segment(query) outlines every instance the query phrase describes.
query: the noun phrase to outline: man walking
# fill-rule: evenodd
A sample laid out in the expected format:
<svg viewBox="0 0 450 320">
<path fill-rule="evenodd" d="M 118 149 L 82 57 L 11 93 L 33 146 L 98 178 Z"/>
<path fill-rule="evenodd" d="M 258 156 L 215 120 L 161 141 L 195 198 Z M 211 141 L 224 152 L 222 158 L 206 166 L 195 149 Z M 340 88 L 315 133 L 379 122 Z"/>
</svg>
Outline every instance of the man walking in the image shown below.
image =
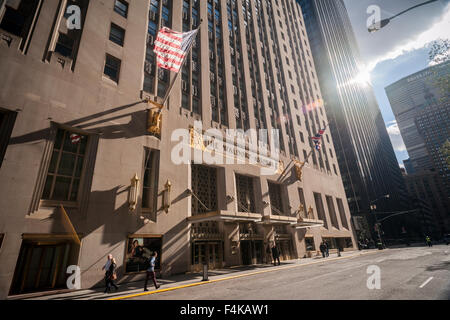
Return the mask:
<svg viewBox="0 0 450 320">
<path fill-rule="evenodd" d="M 279 252 L 275 244 L 273 244 L 272 249 L 272 254 L 275 267 L 277 265 L 276 263 L 278 260 L 278 265 L 282 264 L 280 263 Z"/>
<path fill-rule="evenodd" d="M 111 289 L 111 287 L 114 287 L 116 291 L 118 290 L 118 286 L 114 282 L 117 278 L 116 271 L 117 265 L 115 260 L 112 256 L 110 260 L 109 258 L 109 267 L 106 272 L 105 275 L 105 279 L 106 287 L 104 293 L 109 293 Z"/>
<path fill-rule="evenodd" d="M 155 263 L 157 255 L 157 251 L 153 252 L 149 260 L 149 267 L 147 270 L 146 278 L 144 286 L 144 291 L 148 291 L 147 287 L 148 279 L 151 277 L 152 280 L 156 289 L 157 289 L 161 286 L 157 284 L 156 280 L 156 276 L 154 268 L 155 268 Z"/>
<path fill-rule="evenodd" d="M 327 242 L 326 241 L 324 242 L 325 246 L 326 257 L 329 257 L 329 246 Z"/>
<path fill-rule="evenodd" d="M 106 288 L 108 287 L 109 271 L 112 261 L 113 257 L 112 254 L 108 254 L 107 258 L 107 262 L 105 264 L 102 268 L 102 270 L 105 270 L 105 284 Z"/>
<path fill-rule="evenodd" d="M 428 236 L 426 236 L 426 245 L 427 243 L 428 247 L 432 247 L 432 242 L 430 237 Z"/>
<path fill-rule="evenodd" d="M 326 246 L 324 242 L 322 241 L 319 247 L 320 250 L 322 254 L 323 258 L 325 258 L 326 254 Z"/>
</svg>

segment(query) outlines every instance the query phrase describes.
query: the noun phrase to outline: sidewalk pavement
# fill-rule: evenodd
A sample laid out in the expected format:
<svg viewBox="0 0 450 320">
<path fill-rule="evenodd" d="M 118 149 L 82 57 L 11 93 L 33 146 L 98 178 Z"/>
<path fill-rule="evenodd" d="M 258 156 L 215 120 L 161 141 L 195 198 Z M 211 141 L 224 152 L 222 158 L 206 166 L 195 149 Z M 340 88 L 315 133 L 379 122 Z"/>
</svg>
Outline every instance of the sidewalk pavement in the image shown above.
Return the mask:
<svg viewBox="0 0 450 320">
<path fill-rule="evenodd" d="M 341 252 L 341 258 L 337 254 L 333 254 L 326 258 L 319 257 L 305 258 L 286 261 L 283 261 L 280 266 L 274 266 L 271 264 L 261 264 L 257 265 L 232 267 L 209 271 L 208 276 L 209 282 L 222 281 L 232 278 L 236 278 L 250 276 L 254 274 L 268 272 L 307 265 L 332 261 L 360 256 L 366 254 L 380 252 L 372 248 L 371 250 Z M 117 292 L 113 290 L 108 294 L 104 294 L 104 287 L 89 289 L 85 289 L 59 293 L 49 293 L 41 292 L 39 293 L 8 297 L 8 300 L 97 300 L 120 299 L 121 297 L 139 294 L 143 294 L 144 281 L 121 283 Z M 161 286 L 157 292 L 162 290 L 164 291 L 180 289 L 187 286 L 198 285 L 207 283 L 202 282 L 203 275 L 200 271 L 199 273 L 189 273 L 171 276 L 166 278 L 162 278 L 156 279 Z M 149 281 L 149 291 L 144 294 L 156 293 L 151 281 Z"/>
</svg>

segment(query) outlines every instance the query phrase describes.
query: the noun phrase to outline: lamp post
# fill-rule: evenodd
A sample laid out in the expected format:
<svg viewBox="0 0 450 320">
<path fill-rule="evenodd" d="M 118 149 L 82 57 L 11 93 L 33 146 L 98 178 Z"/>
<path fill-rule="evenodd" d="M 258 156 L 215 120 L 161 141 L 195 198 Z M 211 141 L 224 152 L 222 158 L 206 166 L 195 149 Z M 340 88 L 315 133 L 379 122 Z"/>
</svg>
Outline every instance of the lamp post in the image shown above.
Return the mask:
<svg viewBox="0 0 450 320">
<path fill-rule="evenodd" d="M 371 33 L 375 32 L 386 26 L 390 21 L 399 16 L 407 12 L 419 7 L 435 2 L 439 1 L 437 0 L 430 0 L 423 3 L 416 5 L 405 10 L 389 18 L 384 19 L 380 21 L 376 22 L 369 27 L 368 30 Z"/>
<path fill-rule="evenodd" d="M 378 240 L 381 244 L 381 246 L 383 246 L 382 235 L 381 237 L 381 232 L 380 227 L 381 229 L 381 224 L 378 220 L 376 212 L 376 206 L 375 202 L 376 202 L 382 199 L 389 199 L 390 195 L 388 194 L 385 195 L 377 199 L 373 200 L 369 202 L 369 206 L 371 215 L 374 215 L 375 219 L 375 223 L 376 229 L 378 236 Z"/>
</svg>

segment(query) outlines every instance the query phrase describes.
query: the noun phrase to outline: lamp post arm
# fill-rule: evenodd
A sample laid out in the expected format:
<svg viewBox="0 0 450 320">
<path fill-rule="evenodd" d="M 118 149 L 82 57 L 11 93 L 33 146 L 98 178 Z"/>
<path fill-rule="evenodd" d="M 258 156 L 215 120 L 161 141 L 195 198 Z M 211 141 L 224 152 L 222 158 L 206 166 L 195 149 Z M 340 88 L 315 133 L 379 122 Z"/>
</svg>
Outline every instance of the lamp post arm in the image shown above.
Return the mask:
<svg viewBox="0 0 450 320">
<path fill-rule="evenodd" d="M 389 20 L 391 20 L 401 15 L 418 7 L 426 5 L 430 3 L 438 1 L 439 0 L 431 0 L 427 1 L 423 3 L 416 5 L 401 12 L 389 18 Z"/>
<path fill-rule="evenodd" d="M 413 213 L 415 213 L 419 211 L 419 209 L 413 209 L 415 210 L 404 211 L 395 213 L 388 216 L 377 221 L 380 223 L 383 221 L 395 216 L 406 214 Z M 381 214 L 375 212 L 375 216 L 377 214 Z"/>
</svg>

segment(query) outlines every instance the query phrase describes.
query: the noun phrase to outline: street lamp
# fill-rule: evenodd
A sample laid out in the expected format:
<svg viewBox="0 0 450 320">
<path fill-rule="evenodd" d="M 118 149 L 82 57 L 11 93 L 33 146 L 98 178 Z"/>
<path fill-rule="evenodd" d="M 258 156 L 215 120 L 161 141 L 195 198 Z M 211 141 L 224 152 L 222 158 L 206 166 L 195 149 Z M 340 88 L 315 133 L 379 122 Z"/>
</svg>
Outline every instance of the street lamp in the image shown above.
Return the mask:
<svg viewBox="0 0 450 320">
<path fill-rule="evenodd" d="M 378 238 L 382 245 L 383 245 L 383 241 L 382 240 L 380 226 L 381 228 L 381 223 L 379 223 L 376 212 L 375 213 L 376 207 L 375 201 L 376 202 L 382 199 L 389 199 L 391 195 L 387 194 L 383 196 L 377 199 L 373 200 L 369 202 L 370 208 L 370 213 L 375 216 L 375 223 L 376 229 L 378 236 Z"/>
<path fill-rule="evenodd" d="M 390 21 L 399 16 L 418 7 L 423 6 L 439 0 L 430 0 L 423 3 L 416 5 L 401 12 L 389 18 L 385 19 L 382 20 L 378 22 L 374 22 L 368 29 L 369 32 L 372 33 L 377 31 L 386 26 Z"/>
</svg>

